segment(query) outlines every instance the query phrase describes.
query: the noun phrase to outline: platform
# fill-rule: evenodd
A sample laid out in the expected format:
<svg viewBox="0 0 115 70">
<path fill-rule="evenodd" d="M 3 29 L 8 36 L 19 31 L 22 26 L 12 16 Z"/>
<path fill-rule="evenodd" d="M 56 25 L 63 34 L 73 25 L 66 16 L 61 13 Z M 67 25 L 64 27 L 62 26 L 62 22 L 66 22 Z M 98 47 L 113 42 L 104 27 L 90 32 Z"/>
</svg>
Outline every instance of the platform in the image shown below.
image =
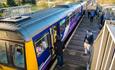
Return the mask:
<svg viewBox="0 0 115 70">
<path fill-rule="evenodd" d="M 95 40 L 100 30 L 99 29 L 99 18 L 95 17 L 93 23 L 91 23 L 89 17 L 88 19 L 87 15 L 88 14 L 84 15 L 82 21 L 81 22 L 75 31 L 74 36 L 73 34 L 72 38 L 69 43 L 67 47 L 64 52 L 64 66 L 60 68 L 58 67 L 57 66 L 55 70 L 86 70 L 87 63 L 89 59 L 89 55 L 83 55 L 84 53 L 83 43 L 85 35 L 87 30 L 92 30 L 93 32 L 94 38 Z"/>
</svg>

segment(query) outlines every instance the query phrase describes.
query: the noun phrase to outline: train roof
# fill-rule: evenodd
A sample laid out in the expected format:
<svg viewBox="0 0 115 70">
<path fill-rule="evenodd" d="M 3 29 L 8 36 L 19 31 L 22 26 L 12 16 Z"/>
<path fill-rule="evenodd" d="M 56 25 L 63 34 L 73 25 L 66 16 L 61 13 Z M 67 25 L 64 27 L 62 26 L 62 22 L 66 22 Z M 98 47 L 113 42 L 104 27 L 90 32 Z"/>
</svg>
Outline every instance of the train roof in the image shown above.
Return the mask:
<svg viewBox="0 0 115 70">
<path fill-rule="evenodd" d="M 0 25 L 1 23 L 4 25 L 0 26 L 0 29 L 4 29 L 2 28 L 15 31 L 18 31 L 23 34 L 25 40 L 28 41 L 39 32 L 40 32 L 45 29 L 52 25 L 53 24 L 60 20 L 60 18 L 64 18 L 66 16 L 75 9 L 75 6 L 71 6 L 73 7 L 67 8 L 61 7 L 51 8 L 39 11 L 31 14 L 27 14 L 20 17 L 18 17 L 11 19 L 13 18 L 8 18 L 0 20 Z M 80 6 L 78 5 L 80 4 L 76 5 L 76 8 Z"/>
</svg>

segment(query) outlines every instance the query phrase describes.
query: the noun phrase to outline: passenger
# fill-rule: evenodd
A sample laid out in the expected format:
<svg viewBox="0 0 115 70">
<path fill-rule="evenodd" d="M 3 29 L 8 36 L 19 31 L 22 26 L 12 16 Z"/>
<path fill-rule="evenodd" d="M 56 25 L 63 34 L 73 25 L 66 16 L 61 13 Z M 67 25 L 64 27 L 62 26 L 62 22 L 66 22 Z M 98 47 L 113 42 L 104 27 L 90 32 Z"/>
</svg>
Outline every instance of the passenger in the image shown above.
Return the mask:
<svg viewBox="0 0 115 70">
<path fill-rule="evenodd" d="M 88 11 L 88 19 L 90 16 L 90 11 Z"/>
<path fill-rule="evenodd" d="M 103 12 L 101 16 L 100 19 L 101 17 L 101 23 L 100 21 L 101 27 L 101 29 L 104 25 L 104 14 Z"/>
<path fill-rule="evenodd" d="M 22 55 L 23 54 L 22 50 L 23 52 L 22 47 L 22 46 L 17 44 L 15 45 L 17 48 L 17 54 Z"/>
<path fill-rule="evenodd" d="M 94 22 L 93 21 L 95 15 L 95 12 L 93 11 L 91 11 L 90 16 L 90 22 Z"/>
<path fill-rule="evenodd" d="M 96 14 L 98 18 L 99 16 L 99 7 L 97 5 L 96 10 Z"/>
<path fill-rule="evenodd" d="M 42 41 L 42 46 L 45 50 L 47 47 L 47 45 L 45 41 Z"/>
<path fill-rule="evenodd" d="M 93 43 L 94 39 L 93 38 L 93 33 L 89 30 L 88 30 L 86 35 L 84 39 L 84 44 L 85 54 L 89 54 L 88 53 L 90 54 L 91 47 Z"/>
<path fill-rule="evenodd" d="M 97 5 L 95 12 L 96 16 L 98 13 L 98 11 L 99 9 Z"/>
<path fill-rule="evenodd" d="M 17 54 L 22 55 L 22 48 L 17 48 Z"/>
<path fill-rule="evenodd" d="M 37 46 L 36 49 L 37 55 L 40 55 L 41 54 L 43 50 L 41 45 Z"/>
<path fill-rule="evenodd" d="M 61 41 L 61 38 L 58 36 L 56 36 L 56 42 L 54 43 L 55 49 L 54 47 L 55 51 L 56 57 L 58 61 L 57 63 L 61 68 L 63 65 L 63 45 Z"/>
</svg>

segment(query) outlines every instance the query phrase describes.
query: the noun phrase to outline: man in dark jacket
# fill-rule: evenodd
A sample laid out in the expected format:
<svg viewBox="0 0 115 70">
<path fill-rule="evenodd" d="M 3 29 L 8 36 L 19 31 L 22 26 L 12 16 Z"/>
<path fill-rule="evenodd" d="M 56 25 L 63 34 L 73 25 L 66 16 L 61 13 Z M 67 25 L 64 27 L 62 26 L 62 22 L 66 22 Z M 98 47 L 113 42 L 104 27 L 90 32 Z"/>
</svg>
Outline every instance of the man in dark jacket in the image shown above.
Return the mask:
<svg viewBox="0 0 115 70">
<path fill-rule="evenodd" d="M 59 67 L 60 66 L 63 66 L 63 42 L 62 44 L 61 39 L 58 35 L 56 38 L 56 42 L 54 43 L 55 47 L 55 51 L 58 62 Z"/>
<path fill-rule="evenodd" d="M 101 18 L 101 25 L 103 28 L 104 24 L 104 14 L 103 12 L 100 18 Z"/>
</svg>

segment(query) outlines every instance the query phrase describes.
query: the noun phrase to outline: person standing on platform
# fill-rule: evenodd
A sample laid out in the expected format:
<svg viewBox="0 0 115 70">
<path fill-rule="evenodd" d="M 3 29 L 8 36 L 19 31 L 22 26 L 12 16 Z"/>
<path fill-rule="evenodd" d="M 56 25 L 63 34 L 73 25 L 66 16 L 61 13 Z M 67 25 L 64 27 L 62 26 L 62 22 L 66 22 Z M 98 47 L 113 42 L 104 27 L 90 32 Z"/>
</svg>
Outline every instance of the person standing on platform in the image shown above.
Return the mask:
<svg viewBox="0 0 115 70">
<path fill-rule="evenodd" d="M 94 39 L 93 38 L 93 33 L 89 30 L 88 30 L 84 39 L 84 44 L 85 54 L 86 56 L 89 52 L 90 55 L 91 47 L 93 44 Z"/>
<path fill-rule="evenodd" d="M 101 18 L 101 25 L 103 28 L 104 24 L 104 14 L 103 12 L 100 18 Z"/>
<path fill-rule="evenodd" d="M 97 5 L 96 10 L 97 19 L 99 16 L 99 7 Z"/>
<path fill-rule="evenodd" d="M 62 67 L 64 62 L 63 61 L 63 42 L 62 44 L 61 39 L 57 34 L 56 38 L 56 42 L 54 43 L 56 56 L 57 58 L 57 62 L 58 60 L 57 64 L 61 67 Z"/>
<path fill-rule="evenodd" d="M 90 11 L 88 11 L 88 19 L 90 16 Z"/>
<path fill-rule="evenodd" d="M 90 14 L 90 22 L 94 22 L 93 21 L 95 15 L 95 11 L 91 11 Z"/>
</svg>

